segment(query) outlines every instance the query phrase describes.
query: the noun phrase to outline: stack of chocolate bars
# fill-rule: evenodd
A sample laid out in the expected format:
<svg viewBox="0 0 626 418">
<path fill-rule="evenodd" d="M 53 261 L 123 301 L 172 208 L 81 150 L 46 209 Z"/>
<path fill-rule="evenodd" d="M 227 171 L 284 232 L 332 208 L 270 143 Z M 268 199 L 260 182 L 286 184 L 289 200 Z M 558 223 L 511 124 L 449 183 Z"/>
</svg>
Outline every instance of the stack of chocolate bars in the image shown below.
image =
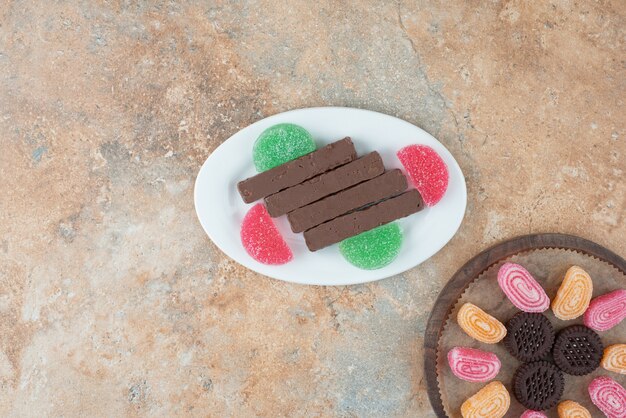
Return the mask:
<svg viewBox="0 0 626 418">
<path fill-rule="evenodd" d="M 315 251 L 421 210 L 424 204 L 418 190 L 406 190 L 408 185 L 405 176 L 397 169 L 386 171 L 379 153 L 373 152 L 359 158 L 350 137 L 346 137 L 313 152 L 237 183 L 239 192 L 245 202 L 250 203 L 264 197 L 269 216 L 278 217 L 286 214 L 293 232 L 304 232 L 305 241 L 310 251 Z"/>
</svg>

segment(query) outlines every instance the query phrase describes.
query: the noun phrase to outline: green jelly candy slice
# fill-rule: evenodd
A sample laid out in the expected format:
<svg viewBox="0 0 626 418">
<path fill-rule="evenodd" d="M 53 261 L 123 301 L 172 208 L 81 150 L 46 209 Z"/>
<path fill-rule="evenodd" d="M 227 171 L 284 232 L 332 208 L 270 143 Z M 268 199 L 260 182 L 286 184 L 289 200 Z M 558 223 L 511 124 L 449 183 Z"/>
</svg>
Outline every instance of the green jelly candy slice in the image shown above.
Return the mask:
<svg viewBox="0 0 626 418">
<path fill-rule="evenodd" d="M 309 153 L 316 149 L 315 143 L 311 135 L 303 128 L 297 125 L 287 123 L 275 125 L 263 131 L 256 141 L 253 148 L 253 159 L 256 169 L 260 172 L 268 170 Z"/>
<path fill-rule="evenodd" d="M 391 263 L 397 256 L 400 250 L 403 238 L 401 229 L 397 223 L 390 223 L 362 233 L 356 236 L 346 239 L 339 244 L 340 251 L 346 260 L 355 266 L 364 269 L 371 270 L 381 268 Z"/>
</svg>

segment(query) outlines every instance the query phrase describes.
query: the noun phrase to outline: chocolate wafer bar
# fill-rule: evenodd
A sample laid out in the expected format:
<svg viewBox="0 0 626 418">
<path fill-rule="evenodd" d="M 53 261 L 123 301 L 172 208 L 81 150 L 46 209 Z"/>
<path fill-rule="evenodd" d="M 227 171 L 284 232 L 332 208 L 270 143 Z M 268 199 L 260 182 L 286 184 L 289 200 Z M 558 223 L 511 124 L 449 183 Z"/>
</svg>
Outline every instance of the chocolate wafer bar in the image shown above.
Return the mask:
<svg viewBox="0 0 626 418">
<path fill-rule="evenodd" d="M 344 215 L 305 231 L 304 236 L 309 251 L 316 251 L 325 247 L 339 242 L 343 240 L 400 218 L 408 216 L 419 211 L 423 208 L 423 200 L 417 190 L 411 190 L 361 210 Z"/>
<path fill-rule="evenodd" d="M 268 213 L 273 217 L 278 217 L 313 202 L 352 186 L 375 177 L 383 173 L 385 169 L 381 158 L 378 152 L 374 152 L 326 173 L 272 195 L 265 198 Z"/>
<path fill-rule="evenodd" d="M 294 233 L 302 232 L 313 227 L 371 203 L 376 203 L 381 200 L 398 194 L 406 190 L 407 186 L 406 178 L 399 169 L 394 169 L 374 178 L 313 203 L 288 213 L 288 220 Z"/>
<path fill-rule="evenodd" d="M 237 186 L 240 194 L 245 203 L 250 203 L 312 178 L 356 159 L 356 151 L 350 138 L 346 137 L 308 154 L 239 182 Z"/>
</svg>

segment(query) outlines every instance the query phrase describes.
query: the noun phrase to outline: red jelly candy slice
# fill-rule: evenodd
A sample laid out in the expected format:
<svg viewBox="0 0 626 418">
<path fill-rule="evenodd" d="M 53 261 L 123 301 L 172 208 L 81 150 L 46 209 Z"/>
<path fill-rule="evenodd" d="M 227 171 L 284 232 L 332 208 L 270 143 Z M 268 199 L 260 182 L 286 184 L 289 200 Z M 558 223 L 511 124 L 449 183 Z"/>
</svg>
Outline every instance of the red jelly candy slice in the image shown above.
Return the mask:
<svg viewBox="0 0 626 418">
<path fill-rule="evenodd" d="M 397 155 L 413 184 L 418 190 L 427 206 L 432 206 L 439 202 L 445 193 L 448 186 L 449 174 L 446 165 L 442 159 L 431 147 L 423 145 L 410 145 L 399 150 Z"/>
<path fill-rule="evenodd" d="M 243 220 L 240 233 L 242 244 L 250 256 L 261 263 L 271 265 L 278 265 L 287 263 L 293 258 L 293 254 L 273 222 L 263 204 L 259 203 L 254 206 L 248 211 Z"/>
</svg>

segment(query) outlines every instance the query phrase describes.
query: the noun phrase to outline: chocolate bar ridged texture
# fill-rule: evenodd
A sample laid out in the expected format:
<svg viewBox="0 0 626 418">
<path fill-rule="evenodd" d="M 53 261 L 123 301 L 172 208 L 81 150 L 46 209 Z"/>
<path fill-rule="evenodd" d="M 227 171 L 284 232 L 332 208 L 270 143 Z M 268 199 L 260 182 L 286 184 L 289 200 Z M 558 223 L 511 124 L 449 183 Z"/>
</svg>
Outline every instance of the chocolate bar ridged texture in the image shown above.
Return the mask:
<svg viewBox="0 0 626 418">
<path fill-rule="evenodd" d="M 250 203 L 295 185 L 347 163 L 356 159 L 356 151 L 350 138 L 346 137 L 308 154 L 239 182 L 237 186 L 240 194 L 245 203 Z"/>
<path fill-rule="evenodd" d="M 398 168 L 386 172 L 381 175 L 318 201 L 305 206 L 289 213 L 288 218 L 292 231 L 296 233 L 304 231 L 336 217 L 370 204 L 396 195 L 406 190 L 408 186 L 406 178 Z"/>
<path fill-rule="evenodd" d="M 384 172 L 384 165 L 378 152 L 373 152 L 356 160 L 316 177 L 265 198 L 268 213 L 273 217 L 278 217 L 299 208 L 342 190 L 378 176 Z"/>
<path fill-rule="evenodd" d="M 368 207 L 365 209 L 344 215 L 305 231 L 304 236 L 309 251 L 316 251 L 323 248 L 397 219 L 405 217 L 417 212 L 423 208 L 423 200 L 417 190 L 411 190 L 402 194 Z"/>
</svg>

